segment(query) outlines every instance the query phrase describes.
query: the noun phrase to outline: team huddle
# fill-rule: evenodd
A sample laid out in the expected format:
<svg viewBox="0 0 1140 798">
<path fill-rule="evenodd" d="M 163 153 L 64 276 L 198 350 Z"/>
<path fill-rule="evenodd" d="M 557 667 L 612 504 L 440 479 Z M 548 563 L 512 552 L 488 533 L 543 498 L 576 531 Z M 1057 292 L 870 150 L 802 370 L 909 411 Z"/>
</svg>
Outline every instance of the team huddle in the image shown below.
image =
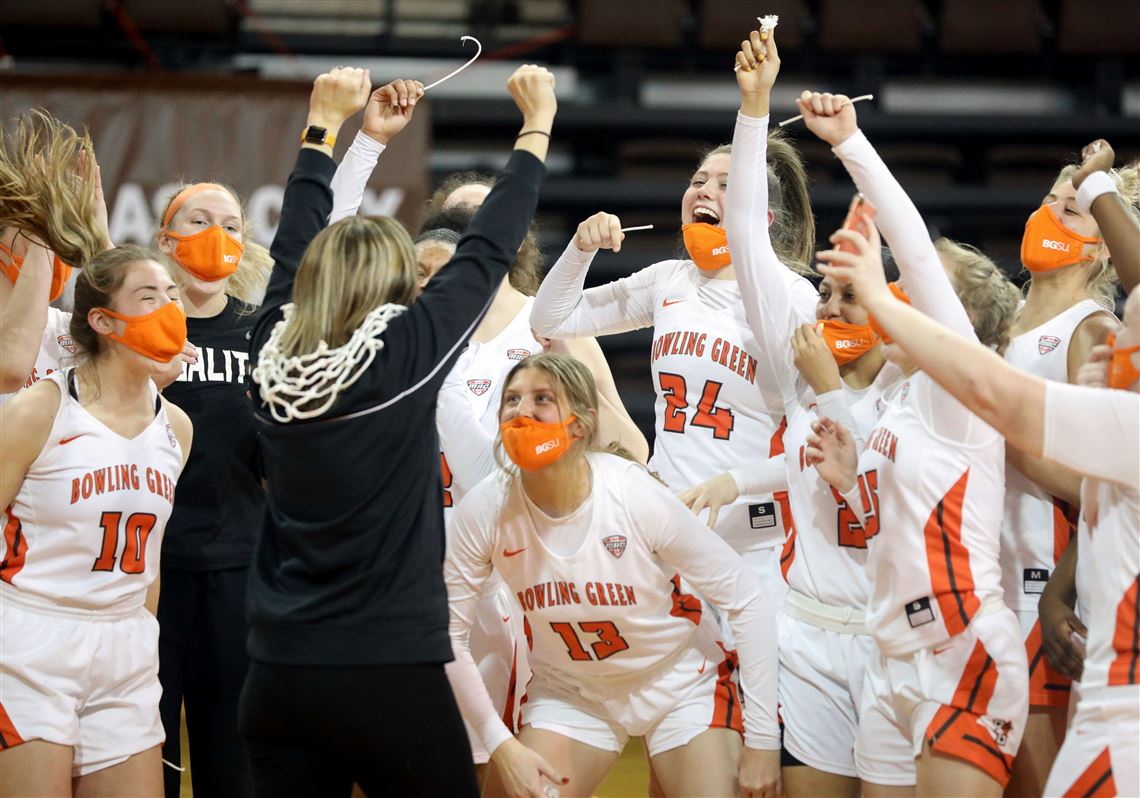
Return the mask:
<svg viewBox="0 0 1140 798">
<path fill-rule="evenodd" d="M 1031 278 L 1024 296 L 981 250 L 929 234 L 922 215 L 863 132 L 847 96 L 805 92 L 796 103 L 809 131 L 830 146 L 858 190 L 845 223 L 818 251 L 806 167 L 793 143 L 769 128 L 770 96 L 780 65 L 773 22 L 749 34 L 734 57 L 741 104 L 731 142 L 704 154 L 680 201 L 684 253 L 602 286 L 584 288 L 597 252 L 622 248 L 620 218 L 602 211 L 587 218 L 544 277 L 533 221 L 557 108 L 551 73 L 525 65 L 507 83 L 524 120 L 503 174 L 452 176 L 429 200 L 414 238 L 393 218 L 358 216 L 366 183 L 424 95 L 421 83 L 399 79 L 373 91 L 366 71 L 342 67 L 318 77 L 271 251 L 249 242 L 240 198 L 223 183 L 189 183 L 167 202 L 154 248 L 112 245 L 91 141 L 44 112 L 16 119 L 0 144 L 0 278 L 4 536 L 0 574 L 0 795 L 178 794 L 183 703 L 199 795 L 593 795 L 633 735 L 645 738 L 651 796 L 1140 795 L 1140 177 L 1099 140 L 1060 173 L 1026 223 L 1020 257 Z M 651 448 L 628 414 L 596 337 L 650 327 L 656 435 Z M 330 156 L 342 122 L 363 110 L 364 124 L 338 166 Z M 70 310 L 53 307 L 76 268 Z M 1127 295 L 1122 324 L 1113 313 L 1119 284 Z"/>
</svg>

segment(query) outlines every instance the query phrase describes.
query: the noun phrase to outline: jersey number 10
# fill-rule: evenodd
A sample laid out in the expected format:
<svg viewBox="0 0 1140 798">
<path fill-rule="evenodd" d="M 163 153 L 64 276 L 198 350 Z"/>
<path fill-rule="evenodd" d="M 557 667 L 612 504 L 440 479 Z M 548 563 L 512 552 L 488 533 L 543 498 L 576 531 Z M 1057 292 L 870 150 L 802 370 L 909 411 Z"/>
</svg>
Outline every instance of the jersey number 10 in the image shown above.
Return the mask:
<svg viewBox="0 0 1140 798">
<path fill-rule="evenodd" d="M 689 425 L 712 429 L 714 438 L 718 440 L 728 440 L 734 427 L 734 415 L 731 409 L 724 407 L 715 407 L 723 383 L 707 380 L 695 413 Z M 660 389 L 666 401 L 663 425 L 665 431 L 677 433 L 685 433 L 686 413 L 688 406 L 686 381 L 683 375 L 665 372 L 659 372 Z"/>
<path fill-rule="evenodd" d="M 99 557 L 95 561 L 91 571 L 113 571 L 117 557 L 120 526 L 122 525 L 126 538 L 123 552 L 119 562 L 122 572 L 129 574 L 142 574 L 145 570 L 145 556 L 147 541 L 152 530 L 157 522 L 157 516 L 149 513 L 134 513 L 127 518 L 126 523 L 122 524 L 122 513 L 109 511 L 103 513 L 100 520 L 103 536 L 103 540 Z"/>
</svg>

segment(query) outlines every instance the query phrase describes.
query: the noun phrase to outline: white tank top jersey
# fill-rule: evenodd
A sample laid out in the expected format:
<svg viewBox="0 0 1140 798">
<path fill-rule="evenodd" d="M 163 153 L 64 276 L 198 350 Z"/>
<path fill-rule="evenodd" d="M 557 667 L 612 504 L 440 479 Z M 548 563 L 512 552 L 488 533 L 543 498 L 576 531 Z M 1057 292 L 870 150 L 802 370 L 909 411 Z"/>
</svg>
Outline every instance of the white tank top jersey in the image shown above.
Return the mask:
<svg viewBox="0 0 1140 798">
<path fill-rule="evenodd" d="M 66 366 L 77 350 L 69 331 L 72 314 L 49 306 L 47 321 L 45 326 L 35 364 L 23 387 L 28 387 L 49 375 L 58 371 L 61 367 Z M 14 393 L 0 394 L 0 405 L 4 404 Z"/>
<path fill-rule="evenodd" d="M 971 414 L 966 432 L 949 439 L 935 431 L 935 404 L 955 401 L 920 371 L 904 381 L 889 399 L 878 425 L 867 439 L 859 459 L 858 482 L 874 517 L 867 520 L 868 560 L 871 594 L 867 609 L 867 624 L 884 656 L 900 656 L 938 644 L 964 631 L 983 603 L 1002 599 L 998 559 L 1004 490 L 1004 437 Z"/>
<path fill-rule="evenodd" d="M 18 493 L 4 515 L 4 552 L 0 567 L 0 579 L 27 594 L 62 605 L 87 610 L 126 610 L 143 606 L 147 588 L 158 575 L 162 534 L 172 509 L 176 482 L 183 466 L 183 452 L 168 419 L 163 402 L 151 384 L 157 414 L 149 426 L 131 440 L 118 435 L 84 409 L 69 390 L 66 377 L 74 372 L 69 369 L 46 376 L 60 388 L 61 402 L 44 449 L 32 463 Z"/>
<path fill-rule="evenodd" d="M 466 496 L 453 521 L 445 572 L 452 608 L 452 636 L 457 637 L 456 618 L 470 615 L 470 603 L 493 565 L 524 609 L 532 670 L 556 671 L 566 681 L 588 685 L 594 680 L 651 675 L 660 666 L 695 645 L 700 634 L 716 636 L 716 623 L 700 623 L 708 614 L 689 587 L 658 552 L 668 552 L 671 563 L 681 560 L 693 587 L 730 617 L 749 605 L 750 624 L 767 622 L 759 602 L 760 584 L 746 564 L 638 464 L 608 453 L 590 453 L 591 493 L 574 513 L 554 520 L 546 515 L 527 497 L 519 478 L 501 473 L 485 480 Z M 766 680 L 756 667 L 775 668 L 772 646 L 734 624 L 745 690 Z M 761 690 L 754 688 L 743 714 L 752 735 L 764 730 L 779 745 L 773 706 L 765 708 Z M 582 540 L 570 556 L 556 556 L 542 538 L 553 534 L 562 540 Z"/>
<path fill-rule="evenodd" d="M 1071 540 L 1075 520 L 1068 504 L 1045 491 L 1015 468 L 1007 465 L 1005 511 L 1002 535 L 1002 576 L 1006 604 L 1015 610 L 1036 612 L 1041 593 L 1058 560 Z M 1020 370 L 1048 380 L 1068 383 L 1068 351 L 1074 330 L 1083 320 L 1097 313 L 1107 313 L 1103 306 L 1086 298 L 1038 327 L 1012 339 L 1005 353 L 1005 359 Z"/>
<path fill-rule="evenodd" d="M 778 388 L 765 366 L 746 320 L 737 282 L 706 278 L 690 260 L 661 261 L 611 284 L 582 291 L 586 272 L 595 253 L 583 253 L 571 242 L 549 273 L 537 297 L 532 324 L 540 334 L 562 337 L 609 334 L 653 326 L 651 369 L 655 394 L 655 438 L 650 466 L 675 493 L 726 472 L 757 457 L 774 456 L 781 443 L 779 436 L 783 411 Z M 744 494 L 720 511 L 715 531 L 740 553 L 771 548 L 786 540 L 783 516 L 772 494 Z M 791 300 L 803 312 L 813 314 L 818 295 L 808 281 L 785 269 Z"/>
<path fill-rule="evenodd" d="M 1140 396 L 1129 391 L 1089 388 L 1051 382 L 1046 384 L 1044 456 L 1084 474 L 1081 497 L 1082 535 L 1078 551 L 1079 561 L 1090 567 L 1095 578 L 1082 580 L 1089 632 L 1080 690 L 1082 702 L 1096 689 L 1138 685 L 1140 674 L 1140 443 Z"/>
<path fill-rule="evenodd" d="M 857 515 L 805 459 L 805 450 L 811 424 L 827 411 L 818 407 L 808 389 L 806 405 L 798 402 L 788 408 L 788 425 L 784 435 L 787 454 L 788 494 L 794 523 L 781 556 L 781 567 L 788 587 L 828 605 L 864 609 L 870 594 L 870 582 L 866 571 L 867 553 L 866 535 Z M 857 391 L 843 384 L 843 397 L 855 427 L 852 433 L 858 440 L 866 440 L 878 421 L 886 397 L 901 381 L 900 371 L 890 363 L 883 366 L 872 385 Z"/>
<path fill-rule="evenodd" d="M 451 430 L 442 418 L 437 424 L 441 445 L 441 463 L 444 487 L 443 499 L 445 523 L 449 522 L 452 509 L 467 492 L 495 469 L 492 450 L 499 430 L 498 415 L 504 380 L 511 369 L 528 356 L 541 353 L 544 349 L 531 330 L 529 320 L 534 300 L 530 298 L 504 329 L 490 341 L 470 343 L 467 353 L 461 356 L 448 380 L 457 380 L 470 413 L 456 419 L 459 428 Z"/>
</svg>

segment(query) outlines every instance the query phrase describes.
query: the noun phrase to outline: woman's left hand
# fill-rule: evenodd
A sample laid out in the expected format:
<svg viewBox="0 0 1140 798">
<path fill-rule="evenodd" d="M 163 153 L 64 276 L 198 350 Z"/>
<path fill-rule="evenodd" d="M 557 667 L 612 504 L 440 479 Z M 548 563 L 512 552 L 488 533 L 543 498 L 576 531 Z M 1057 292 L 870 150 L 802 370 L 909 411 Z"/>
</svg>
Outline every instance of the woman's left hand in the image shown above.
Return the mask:
<svg viewBox="0 0 1140 798">
<path fill-rule="evenodd" d="M 794 332 L 791 342 L 795 365 L 804 379 L 817 395 L 839 389 L 841 385 L 839 371 L 835 359 L 816 325 L 803 324 Z"/>
<path fill-rule="evenodd" d="M 856 252 L 848 252 L 835 248 L 817 252 L 816 257 L 823 262 L 816 267 L 821 274 L 852 285 L 860 304 L 867 309 L 874 299 L 893 299 L 887 284 L 882 262 L 880 236 L 872 218 L 864 213 L 863 222 L 871 233 L 869 238 L 854 230 L 839 229 L 829 239 L 833 246 L 846 241 Z"/>
<path fill-rule="evenodd" d="M 737 83 L 743 95 L 762 95 L 766 100 L 776 80 L 780 67 L 780 60 L 775 40 L 775 31 L 766 31 L 752 30 L 747 39 L 741 42 L 741 46 L 735 57 Z"/>
<path fill-rule="evenodd" d="M 741 798 L 778 798 L 783 795 L 779 750 L 761 750 L 744 747 L 741 754 L 739 776 Z"/>
<path fill-rule="evenodd" d="M 412 117 L 416 103 L 424 96 L 423 85 L 420 81 L 397 79 L 372 92 L 365 108 L 362 129 L 364 133 L 380 143 L 385 145 L 409 123 Z"/>
<path fill-rule="evenodd" d="M 1082 162 L 1072 176 L 1073 187 L 1079 189 L 1085 178 L 1097 171 L 1111 171 L 1115 158 L 1115 153 L 1110 144 L 1105 139 L 1098 139 L 1085 146 L 1082 150 Z"/>
</svg>

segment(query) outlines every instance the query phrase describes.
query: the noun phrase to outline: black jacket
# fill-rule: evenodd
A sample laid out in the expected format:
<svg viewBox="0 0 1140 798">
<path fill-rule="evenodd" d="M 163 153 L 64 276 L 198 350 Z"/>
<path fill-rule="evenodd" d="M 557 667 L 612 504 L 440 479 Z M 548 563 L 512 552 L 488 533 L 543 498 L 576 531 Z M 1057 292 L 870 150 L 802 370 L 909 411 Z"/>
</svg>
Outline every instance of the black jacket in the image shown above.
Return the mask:
<svg viewBox="0 0 1140 798">
<path fill-rule="evenodd" d="M 249 592 L 250 656 L 257 661 L 306 665 L 354 665 L 446 662 L 452 658 L 447 630 L 448 612 L 442 569 L 445 546 L 435 414 L 438 390 L 456 358 L 488 308 L 531 222 L 545 168 L 532 154 L 516 151 L 463 237 L 450 264 L 435 276 L 424 293 L 379 336 L 385 344 L 364 374 L 319 419 L 281 424 L 272 419 L 255 383 L 252 393 L 268 484 L 266 515 L 251 570 Z M 336 164 L 314 149 L 302 149 L 286 189 L 278 231 L 271 249 L 276 266 L 250 343 L 253 363 L 291 297 L 296 268 L 308 244 L 324 226 L 333 202 L 329 183 Z"/>
</svg>

